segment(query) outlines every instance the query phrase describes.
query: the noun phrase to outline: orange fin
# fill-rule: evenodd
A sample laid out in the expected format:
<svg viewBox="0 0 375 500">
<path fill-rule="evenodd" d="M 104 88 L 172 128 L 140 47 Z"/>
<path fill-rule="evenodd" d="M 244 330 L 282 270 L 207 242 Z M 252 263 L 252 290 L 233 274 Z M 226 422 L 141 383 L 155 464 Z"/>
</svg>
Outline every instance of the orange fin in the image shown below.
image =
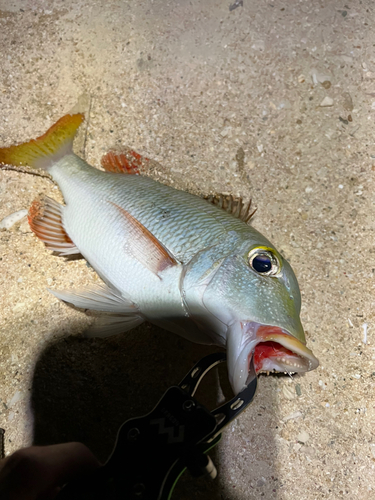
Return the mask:
<svg viewBox="0 0 375 500">
<path fill-rule="evenodd" d="M 150 160 L 147 158 L 142 156 L 134 151 L 130 149 L 123 153 L 118 153 L 111 151 L 102 157 L 101 162 L 102 167 L 107 171 L 111 172 L 128 174 L 135 175 L 139 174 L 147 168 L 147 164 Z"/>
<path fill-rule="evenodd" d="M 73 115 L 66 115 L 58 120 L 45 134 L 35 139 L 30 140 L 29 142 L 18 145 L 0 149 L 0 164 L 8 164 L 16 166 L 25 165 L 29 165 L 30 167 L 47 169 L 64 156 L 72 152 L 73 141 L 76 131 L 84 119 L 84 114 L 77 114 Z"/>
<path fill-rule="evenodd" d="M 61 205 L 51 198 L 46 197 L 41 201 L 35 199 L 29 210 L 28 219 L 30 227 L 39 239 L 44 242 L 47 248 L 53 251 L 59 252 L 62 256 L 81 253 L 79 250 L 74 244 L 63 228 L 61 213 Z"/>
<path fill-rule="evenodd" d="M 116 204 L 111 203 L 117 208 L 121 215 L 126 226 L 126 230 L 129 236 L 127 243 L 127 248 L 138 261 L 152 272 L 157 275 L 167 268 L 178 264 L 177 260 L 173 257 L 160 241 L 143 225 L 128 212 Z"/>
<path fill-rule="evenodd" d="M 251 198 L 245 206 L 241 197 L 234 199 L 232 195 L 226 196 L 222 194 L 218 194 L 205 197 L 206 200 L 216 206 L 223 209 L 230 214 L 246 223 L 248 223 L 256 212 L 256 209 L 251 212 L 251 205 L 252 202 Z"/>
</svg>

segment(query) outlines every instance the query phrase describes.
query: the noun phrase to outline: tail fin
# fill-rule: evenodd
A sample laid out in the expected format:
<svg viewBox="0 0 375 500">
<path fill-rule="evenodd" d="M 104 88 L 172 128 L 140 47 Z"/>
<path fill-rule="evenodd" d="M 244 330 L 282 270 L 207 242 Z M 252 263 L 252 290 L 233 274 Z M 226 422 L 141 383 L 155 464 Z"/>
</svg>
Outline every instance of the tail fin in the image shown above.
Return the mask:
<svg viewBox="0 0 375 500">
<path fill-rule="evenodd" d="M 73 141 L 76 131 L 84 119 L 84 115 L 80 113 L 72 115 L 66 115 L 61 118 L 43 135 L 26 143 L 6 148 L 0 148 L 0 164 L 8 164 L 16 166 L 25 165 L 36 168 L 41 168 L 46 170 L 65 155 L 72 152 Z"/>
</svg>

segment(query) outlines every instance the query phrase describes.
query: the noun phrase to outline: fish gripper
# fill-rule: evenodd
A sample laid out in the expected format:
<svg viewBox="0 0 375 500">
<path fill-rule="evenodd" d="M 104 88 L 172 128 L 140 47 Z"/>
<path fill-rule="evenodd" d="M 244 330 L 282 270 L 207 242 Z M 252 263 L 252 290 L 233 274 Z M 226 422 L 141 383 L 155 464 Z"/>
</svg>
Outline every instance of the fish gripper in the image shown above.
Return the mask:
<svg viewBox="0 0 375 500">
<path fill-rule="evenodd" d="M 174 486 L 184 470 L 188 469 L 194 477 L 206 475 L 212 478 L 216 478 L 216 469 L 207 453 L 221 439 L 221 431 L 251 403 L 255 395 L 257 383 L 254 367 L 250 367 L 251 381 L 236 397 L 210 412 L 194 398 L 194 394 L 203 377 L 215 366 L 225 361 L 226 357 L 224 353 L 216 353 L 207 356 L 199 361 L 184 378 L 179 385 L 170 387 L 150 413 L 144 416 L 128 420 L 120 427 L 114 449 L 106 464 L 93 472 L 67 484 L 58 495 L 58 500 L 167 500 L 171 497 Z"/>
</svg>

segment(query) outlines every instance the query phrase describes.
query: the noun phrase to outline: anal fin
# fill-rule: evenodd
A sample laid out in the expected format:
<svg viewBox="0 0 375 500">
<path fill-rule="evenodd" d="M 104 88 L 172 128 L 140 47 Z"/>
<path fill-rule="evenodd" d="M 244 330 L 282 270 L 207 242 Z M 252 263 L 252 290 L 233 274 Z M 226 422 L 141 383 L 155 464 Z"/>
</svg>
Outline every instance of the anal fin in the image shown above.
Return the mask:
<svg viewBox="0 0 375 500">
<path fill-rule="evenodd" d="M 54 200 L 45 196 L 42 200 L 34 200 L 28 212 L 28 221 L 31 229 L 41 241 L 43 241 L 48 249 L 58 252 L 63 256 L 75 254 L 80 254 L 80 250 L 75 245 L 66 232 L 63 226 L 61 211 L 62 206 Z"/>
</svg>

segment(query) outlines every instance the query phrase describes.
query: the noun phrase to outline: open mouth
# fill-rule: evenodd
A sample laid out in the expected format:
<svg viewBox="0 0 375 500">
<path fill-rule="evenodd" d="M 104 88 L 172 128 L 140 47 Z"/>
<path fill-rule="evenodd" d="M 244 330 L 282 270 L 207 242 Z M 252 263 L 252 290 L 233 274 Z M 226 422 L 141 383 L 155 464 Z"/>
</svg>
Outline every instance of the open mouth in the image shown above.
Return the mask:
<svg viewBox="0 0 375 500">
<path fill-rule="evenodd" d="M 319 365 L 319 361 L 305 344 L 280 327 L 265 325 L 254 322 L 240 322 L 242 337 L 241 342 L 234 346 L 237 354 L 232 377 L 232 387 L 239 391 L 250 382 L 248 378 L 250 363 L 253 357 L 256 373 L 263 372 L 275 372 L 300 373 L 309 371 L 314 369 Z"/>
<path fill-rule="evenodd" d="M 276 342 L 269 341 L 271 342 L 261 342 L 255 347 L 254 352 L 249 355 L 248 360 L 250 365 L 251 358 L 254 357 L 254 365 L 256 372 L 280 372 L 282 371 L 287 372 L 293 371 L 294 372 L 301 371 L 303 372 L 308 371 L 308 363 L 306 359 L 294 354 L 291 350 L 287 349 Z"/>
<path fill-rule="evenodd" d="M 254 351 L 249 353 L 248 358 L 248 363 L 254 355 L 254 364 L 256 372 L 268 372 L 272 371 L 281 372 L 304 372 L 312 370 L 317 367 L 319 362 L 308 348 L 301 342 L 280 328 L 272 326 L 261 325 L 257 328 L 256 337 L 258 342 L 255 346 Z"/>
</svg>

